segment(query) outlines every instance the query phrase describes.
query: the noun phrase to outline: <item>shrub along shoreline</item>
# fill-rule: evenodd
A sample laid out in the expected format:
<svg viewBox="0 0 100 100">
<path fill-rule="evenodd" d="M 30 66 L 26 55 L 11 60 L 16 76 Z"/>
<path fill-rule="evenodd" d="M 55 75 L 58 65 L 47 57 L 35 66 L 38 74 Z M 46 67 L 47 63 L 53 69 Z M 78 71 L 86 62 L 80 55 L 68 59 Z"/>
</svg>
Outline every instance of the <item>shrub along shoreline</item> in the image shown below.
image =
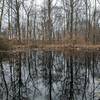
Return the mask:
<svg viewBox="0 0 100 100">
<path fill-rule="evenodd" d="M 4 38 L 0 37 L 0 52 L 9 52 L 16 51 L 14 52 L 19 51 L 26 51 L 27 49 L 40 50 L 59 50 L 57 51 L 66 50 L 71 50 L 73 49 L 78 51 L 85 50 L 95 50 L 100 51 L 100 47 L 99 43 L 98 45 L 94 44 L 96 45 L 88 44 L 76 44 L 73 42 L 68 43 L 64 41 L 44 41 L 40 40 L 36 41 L 30 41 L 26 42 L 28 41 L 22 41 L 20 44 L 19 41 L 15 40 L 9 40 L 8 38 Z"/>
</svg>

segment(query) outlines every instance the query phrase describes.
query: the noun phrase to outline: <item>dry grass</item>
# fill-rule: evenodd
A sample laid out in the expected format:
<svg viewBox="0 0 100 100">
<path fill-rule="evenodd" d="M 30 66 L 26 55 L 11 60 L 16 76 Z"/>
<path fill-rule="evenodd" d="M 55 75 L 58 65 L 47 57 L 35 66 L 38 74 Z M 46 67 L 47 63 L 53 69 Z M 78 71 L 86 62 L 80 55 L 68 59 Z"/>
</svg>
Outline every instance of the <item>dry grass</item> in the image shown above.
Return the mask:
<svg viewBox="0 0 100 100">
<path fill-rule="evenodd" d="M 6 38 L 4 38 L 0 37 L 0 50 L 5 50 L 5 51 L 10 49 L 11 47 L 11 45 L 8 39 Z"/>
<path fill-rule="evenodd" d="M 99 52 L 100 48 L 100 45 L 92 45 L 91 42 L 86 43 L 85 40 L 85 38 L 81 36 L 77 36 L 77 38 L 73 38 L 73 40 L 69 40 L 67 37 L 66 39 L 57 41 L 58 40 L 54 40 L 48 41 L 50 40 L 46 40 L 42 41 L 44 40 L 40 40 L 32 41 L 32 40 L 27 42 L 27 40 L 21 41 L 21 43 L 15 39 L 11 40 L 9 40 L 5 38 L 0 38 L 0 51 L 3 50 L 1 51 L 5 50 L 4 51 L 10 50 L 17 51 L 24 51 L 29 48 L 31 49 L 35 49 L 50 50 L 59 50 L 57 51 L 65 50 L 69 50 L 74 49 L 78 51 L 85 50 L 98 50 Z"/>
</svg>

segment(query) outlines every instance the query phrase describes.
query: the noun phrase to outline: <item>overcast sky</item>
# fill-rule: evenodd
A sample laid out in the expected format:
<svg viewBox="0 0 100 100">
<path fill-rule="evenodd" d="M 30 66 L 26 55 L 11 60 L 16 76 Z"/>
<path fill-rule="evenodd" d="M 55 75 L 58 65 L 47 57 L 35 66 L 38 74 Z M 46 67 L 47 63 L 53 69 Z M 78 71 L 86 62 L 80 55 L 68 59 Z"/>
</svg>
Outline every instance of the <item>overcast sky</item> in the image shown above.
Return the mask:
<svg viewBox="0 0 100 100">
<path fill-rule="evenodd" d="M 44 0 L 36 0 L 36 3 L 39 5 L 41 5 Z M 94 6 L 95 2 L 95 0 L 90 0 L 91 2 L 92 8 Z M 100 7 L 100 0 L 97 0 L 97 7 Z M 60 0 L 53 0 L 58 2 Z M 29 0 L 29 1 L 30 1 L 31 0 Z"/>
<path fill-rule="evenodd" d="M 36 3 L 37 5 L 41 5 L 43 3 L 44 0 L 33 0 L 33 1 L 36 1 Z M 93 9 L 94 8 L 95 0 L 90 0 L 91 1 L 91 4 Z M 97 0 L 97 8 L 100 8 L 100 0 Z M 26 2 L 27 6 L 30 6 L 30 4 L 31 2 L 30 2 L 31 0 L 27 0 L 27 2 Z M 53 0 L 55 5 L 55 4 L 56 1 L 58 3 L 60 0 Z M 98 1 L 99 1 L 99 4 Z M 5 22 L 4 22 L 5 23 Z M 5 25 L 5 24 L 4 25 Z"/>
</svg>

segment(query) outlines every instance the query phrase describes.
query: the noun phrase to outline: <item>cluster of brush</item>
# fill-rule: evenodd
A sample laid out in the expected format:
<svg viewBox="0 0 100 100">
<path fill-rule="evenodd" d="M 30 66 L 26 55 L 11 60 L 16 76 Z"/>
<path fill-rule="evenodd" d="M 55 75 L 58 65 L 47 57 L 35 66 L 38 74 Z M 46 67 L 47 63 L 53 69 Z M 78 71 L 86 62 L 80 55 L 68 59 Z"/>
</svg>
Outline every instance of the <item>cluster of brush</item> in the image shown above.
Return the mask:
<svg viewBox="0 0 100 100">
<path fill-rule="evenodd" d="M 9 40 L 6 38 L 0 37 L 0 51 L 5 51 L 9 50 L 11 46 Z"/>
</svg>

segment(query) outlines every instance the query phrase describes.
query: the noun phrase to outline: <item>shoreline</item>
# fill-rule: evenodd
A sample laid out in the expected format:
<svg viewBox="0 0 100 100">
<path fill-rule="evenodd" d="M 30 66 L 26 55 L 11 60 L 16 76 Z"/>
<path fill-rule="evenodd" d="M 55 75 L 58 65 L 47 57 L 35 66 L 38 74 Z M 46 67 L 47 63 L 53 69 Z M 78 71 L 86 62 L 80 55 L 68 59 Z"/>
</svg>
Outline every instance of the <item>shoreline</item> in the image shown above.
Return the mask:
<svg viewBox="0 0 100 100">
<path fill-rule="evenodd" d="M 24 52 L 30 50 L 36 50 L 37 51 L 38 50 L 43 51 L 41 50 L 46 51 L 68 51 L 72 50 L 77 51 L 89 51 L 87 52 L 94 51 L 98 51 L 99 53 L 100 49 L 100 45 L 86 45 L 82 44 L 84 45 L 80 44 L 72 45 L 64 44 L 60 45 L 62 44 L 57 45 L 53 44 L 39 45 L 35 46 L 31 44 L 32 45 L 13 45 L 13 47 L 11 49 L 7 50 L 0 50 L 0 53 L 4 52 L 2 53 L 8 53 L 13 52 L 11 53 L 20 52 Z"/>
</svg>

